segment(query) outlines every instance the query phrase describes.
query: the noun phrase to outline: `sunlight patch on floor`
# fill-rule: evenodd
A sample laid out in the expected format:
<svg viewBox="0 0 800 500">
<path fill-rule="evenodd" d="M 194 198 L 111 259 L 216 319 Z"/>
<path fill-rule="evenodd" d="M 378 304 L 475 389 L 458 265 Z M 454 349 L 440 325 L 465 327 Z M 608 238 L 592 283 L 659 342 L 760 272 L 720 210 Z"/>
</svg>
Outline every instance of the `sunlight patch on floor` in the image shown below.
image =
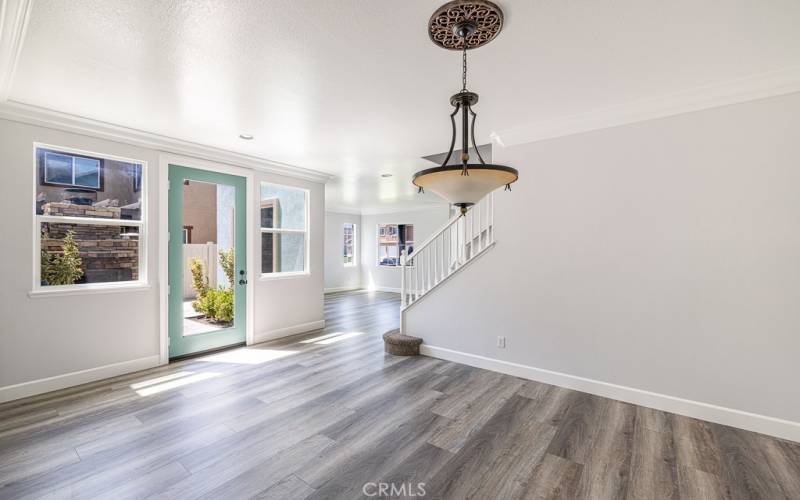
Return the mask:
<svg viewBox="0 0 800 500">
<path fill-rule="evenodd" d="M 144 397 L 192 384 L 222 375 L 221 373 L 213 372 L 201 372 L 197 373 L 191 372 L 179 372 L 185 374 L 180 378 L 175 378 L 159 383 L 152 384 L 143 388 L 136 390 L 136 393 L 140 396 Z"/>
<path fill-rule="evenodd" d="M 297 353 L 299 351 L 285 350 L 259 349 L 235 349 L 237 350 L 226 351 L 211 355 L 199 358 L 200 361 L 238 364 L 253 365 L 260 364 L 286 357 Z"/>
<path fill-rule="evenodd" d="M 135 383 L 128 386 L 132 389 L 136 390 L 144 388 L 150 386 L 162 383 L 179 378 L 187 376 L 192 374 L 194 372 L 186 371 L 180 371 L 167 375 Z"/>
<path fill-rule="evenodd" d="M 357 331 L 352 332 L 336 332 L 300 341 L 300 343 L 307 344 L 312 344 L 328 345 L 349 338 L 365 334 L 365 332 Z"/>
</svg>

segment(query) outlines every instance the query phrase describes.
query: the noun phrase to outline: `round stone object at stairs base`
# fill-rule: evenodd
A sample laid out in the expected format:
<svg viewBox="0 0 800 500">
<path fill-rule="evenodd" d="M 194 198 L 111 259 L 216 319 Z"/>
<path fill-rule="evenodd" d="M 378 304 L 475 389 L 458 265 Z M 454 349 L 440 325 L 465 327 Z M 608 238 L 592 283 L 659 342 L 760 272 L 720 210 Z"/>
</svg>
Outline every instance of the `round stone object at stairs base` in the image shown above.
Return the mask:
<svg viewBox="0 0 800 500">
<path fill-rule="evenodd" d="M 410 356 L 419 355 L 420 351 L 419 345 L 424 341 L 420 338 L 401 334 L 398 329 L 384 333 L 383 337 L 385 348 L 385 352 L 393 355 L 404 356 Z"/>
</svg>

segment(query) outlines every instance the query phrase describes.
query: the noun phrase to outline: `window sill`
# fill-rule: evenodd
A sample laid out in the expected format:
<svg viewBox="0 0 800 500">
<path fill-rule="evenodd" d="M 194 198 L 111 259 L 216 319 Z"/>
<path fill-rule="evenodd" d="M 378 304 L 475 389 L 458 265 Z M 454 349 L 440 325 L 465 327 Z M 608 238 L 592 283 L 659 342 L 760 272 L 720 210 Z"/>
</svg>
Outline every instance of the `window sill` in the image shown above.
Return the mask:
<svg viewBox="0 0 800 500">
<path fill-rule="evenodd" d="M 311 273 L 306 271 L 302 272 L 293 272 L 271 273 L 261 274 L 258 281 L 269 281 L 276 280 L 297 278 L 310 277 Z"/>
<path fill-rule="evenodd" d="M 75 285 L 68 288 L 54 287 L 52 289 L 44 288 L 33 290 L 28 292 L 28 297 L 32 299 L 65 296 L 113 293 L 139 292 L 148 290 L 152 288 L 149 284 L 142 282 L 133 282 L 135 283 L 113 284 L 100 284 L 84 286 L 80 285 Z"/>
</svg>

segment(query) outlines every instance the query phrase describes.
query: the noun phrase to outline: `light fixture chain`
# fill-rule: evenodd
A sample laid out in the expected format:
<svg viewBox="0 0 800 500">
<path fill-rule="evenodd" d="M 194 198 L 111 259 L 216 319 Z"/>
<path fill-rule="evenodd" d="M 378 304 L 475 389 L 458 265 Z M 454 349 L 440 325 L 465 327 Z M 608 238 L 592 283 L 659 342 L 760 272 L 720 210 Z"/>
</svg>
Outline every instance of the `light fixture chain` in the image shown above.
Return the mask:
<svg viewBox="0 0 800 500">
<path fill-rule="evenodd" d="M 463 47 L 462 66 L 463 70 L 462 71 L 462 92 L 466 92 L 467 88 L 466 89 L 467 75 L 467 43 L 466 38 L 462 38 Z"/>
</svg>

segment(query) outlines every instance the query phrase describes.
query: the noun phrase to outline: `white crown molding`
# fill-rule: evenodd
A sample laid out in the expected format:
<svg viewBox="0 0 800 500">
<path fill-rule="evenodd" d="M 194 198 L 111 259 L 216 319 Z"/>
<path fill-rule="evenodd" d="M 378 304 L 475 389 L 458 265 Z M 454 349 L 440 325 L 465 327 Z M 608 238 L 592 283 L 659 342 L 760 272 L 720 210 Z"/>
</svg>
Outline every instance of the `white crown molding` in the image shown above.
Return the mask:
<svg viewBox="0 0 800 500">
<path fill-rule="evenodd" d="M 25 35 L 32 5 L 32 0 L 0 0 L 0 101 L 5 101 L 8 97 Z"/>
<path fill-rule="evenodd" d="M 164 152 L 199 158 L 305 180 L 325 183 L 333 177 L 331 174 L 295 166 L 259 157 L 239 153 L 117 125 L 9 100 L 0 104 L 0 117 L 8 120 L 57 129 L 158 150 Z"/>
<path fill-rule="evenodd" d="M 361 208 L 334 204 L 334 205 L 326 203 L 325 212 L 338 214 L 366 216 L 413 212 L 421 212 L 439 209 L 447 209 L 448 203 L 431 203 L 423 205 L 416 204 L 412 205 L 404 206 L 393 205 L 384 207 L 372 206 L 365 208 Z"/>
<path fill-rule="evenodd" d="M 360 210 L 357 208 L 335 205 L 330 205 L 326 203 L 325 212 L 327 214 L 352 215 L 356 215 L 360 216 L 361 214 Z"/>
<path fill-rule="evenodd" d="M 691 89 L 666 95 L 658 98 L 636 101 L 613 107 L 556 119 L 529 123 L 521 126 L 496 131 L 489 134 L 494 144 L 505 147 L 591 131 L 707 109 L 792 93 L 800 92 L 800 65 L 776 71 L 758 74 L 747 77 Z"/>
<path fill-rule="evenodd" d="M 382 208 L 382 207 L 362 209 L 360 213 L 363 216 L 379 215 L 414 212 L 421 212 L 448 208 L 448 203 L 436 204 L 431 203 L 431 204 L 423 206 L 418 205 L 406 206 L 390 207 Z"/>
</svg>

